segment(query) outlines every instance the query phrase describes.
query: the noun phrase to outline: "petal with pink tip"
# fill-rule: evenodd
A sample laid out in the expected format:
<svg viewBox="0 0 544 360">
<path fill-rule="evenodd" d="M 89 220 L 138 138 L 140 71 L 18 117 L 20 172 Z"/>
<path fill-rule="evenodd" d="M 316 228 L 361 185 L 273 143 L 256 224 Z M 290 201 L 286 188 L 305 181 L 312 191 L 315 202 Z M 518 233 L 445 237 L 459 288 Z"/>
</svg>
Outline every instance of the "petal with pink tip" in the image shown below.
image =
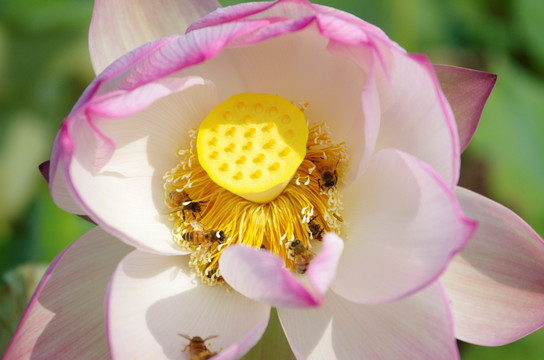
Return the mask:
<svg viewBox="0 0 544 360">
<path fill-rule="evenodd" d="M 76 241 L 57 256 L 48 269 L 31 300 L 3 359 L 96 359 L 109 357 L 104 324 L 104 298 L 108 282 L 117 264 L 131 249 L 100 229 L 95 228 Z"/>
<path fill-rule="evenodd" d="M 476 130 L 485 104 L 497 80 L 497 75 L 485 72 L 452 66 L 440 65 L 433 65 L 441 86 L 452 108 L 458 128 L 461 150 L 464 151 L 470 142 Z"/>
<path fill-rule="evenodd" d="M 221 6 L 216 0 L 96 0 L 94 6 L 89 35 L 89 46 L 93 67 L 97 75 L 117 58 L 145 43 L 174 34 L 183 34 L 191 23 Z"/>
<path fill-rule="evenodd" d="M 249 298 L 272 306 L 297 307 L 318 306 L 322 301 L 323 297 L 335 275 L 336 269 L 343 247 L 342 240 L 334 234 L 327 234 L 323 240 L 323 248 L 310 263 L 307 271 L 308 285 L 303 277 L 295 276 L 290 270 L 286 269 L 282 259 L 269 251 L 243 246 L 232 246 L 224 250 L 219 261 L 220 271 L 226 282 L 236 290 Z"/>
<path fill-rule="evenodd" d="M 146 251 L 167 254 L 177 254 L 184 253 L 172 242 L 171 225 L 168 220 L 168 210 L 164 202 L 163 175 L 179 162 L 175 151 L 188 146 L 189 139 L 188 130 L 198 125 L 216 101 L 216 94 L 213 86 L 199 77 L 184 78 L 165 78 L 129 91 L 119 91 L 96 97 L 84 108 L 67 119 L 59 137 L 59 142 L 66 145 L 61 164 L 65 166 L 67 185 L 74 195 L 76 201 L 94 221 L 110 232 L 131 245 Z"/>
<path fill-rule="evenodd" d="M 497 346 L 512 342 L 544 326 L 544 242 L 528 224 L 510 210 L 491 200 L 468 190 L 458 187 L 456 194 L 466 214 L 478 220 L 479 225 L 475 235 L 462 252 L 455 257 L 442 278 L 450 299 L 455 322 L 455 332 L 457 337 L 464 341 L 487 346 Z"/>
<path fill-rule="evenodd" d="M 391 148 L 377 153 L 371 158 L 368 168 L 358 180 L 344 191 L 344 218 L 349 225 L 346 231 L 343 256 L 339 264 L 336 280 L 331 287 L 334 291 L 352 301 L 363 303 L 380 303 L 396 300 L 419 290 L 435 280 L 443 271 L 453 256 L 461 250 L 474 232 L 476 224 L 464 216 L 456 199 L 448 187 L 430 167 L 411 155 Z"/>
<path fill-rule="evenodd" d="M 459 357 L 453 332 L 452 320 L 449 311 L 446 297 L 440 285 L 436 283 L 427 288 L 400 301 L 379 305 L 364 305 L 351 302 L 332 292 L 328 293 L 322 306 L 318 308 L 298 309 L 278 308 L 278 314 L 292 349 L 298 359 L 413 359 L 455 359 Z"/>
<path fill-rule="evenodd" d="M 264 332 L 269 319 L 270 307 L 246 298 L 224 286 L 208 286 L 195 279 L 188 267 L 189 256 L 163 256 L 146 253 L 136 250 L 129 254 L 121 261 L 112 278 L 106 300 L 107 312 L 107 330 L 112 357 L 119 359 L 145 359 L 178 358 L 189 341 L 178 334 L 203 337 L 218 336 L 205 343 L 211 351 L 220 351 L 216 359 L 236 359 L 242 356 L 257 343 Z"/>
</svg>

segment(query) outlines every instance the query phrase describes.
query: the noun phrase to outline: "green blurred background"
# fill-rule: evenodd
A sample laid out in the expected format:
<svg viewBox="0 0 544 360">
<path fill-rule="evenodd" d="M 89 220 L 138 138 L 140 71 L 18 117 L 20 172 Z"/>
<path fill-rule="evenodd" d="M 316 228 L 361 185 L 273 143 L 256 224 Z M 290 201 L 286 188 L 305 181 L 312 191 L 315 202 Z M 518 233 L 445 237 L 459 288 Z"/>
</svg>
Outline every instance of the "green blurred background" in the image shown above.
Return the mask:
<svg viewBox="0 0 544 360">
<path fill-rule="evenodd" d="M 4 350 L 14 332 L 27 301 L 47 265 L 63 248 L 90 228 L 90 224 L 55 207 L 37 167 L 42 161 L 47 160 L 54 137 L 62 121 L 93 76 L 87 48 L 87 33 L 93 5 L 92 0 L 1 0 L 0 5 L 0 354 Z M 426 53 L 434 63 L 452 64 L 496 73 L 499 77 L 473 141 L 463 156 L 462 184 L 507 205 L 519 214 L 542 235 L 544 231 L 544 75 L 544 0 L 337 0 L 317 2 L 343 9 L 379 26 L 393 39 L 410 52 Z M 544 329 L 513 344 L 496 348 L 488 348 L 460 343 L 462 359 L 541 359 L 544 352 Z M 223 0 L 222 5 L 230 5 L 240 1 Z"/>
</svg>

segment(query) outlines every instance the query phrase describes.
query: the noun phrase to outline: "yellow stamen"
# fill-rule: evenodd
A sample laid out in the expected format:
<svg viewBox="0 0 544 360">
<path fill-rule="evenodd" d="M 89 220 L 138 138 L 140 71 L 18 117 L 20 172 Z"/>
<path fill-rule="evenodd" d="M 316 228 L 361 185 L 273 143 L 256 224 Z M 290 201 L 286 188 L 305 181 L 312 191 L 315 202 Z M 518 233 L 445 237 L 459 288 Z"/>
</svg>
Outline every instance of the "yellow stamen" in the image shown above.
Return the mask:
<svg viewBox="0 0 544 360">
<path fill-rule="evenodd" d="M 231 245 L 238 244 L 267 249 L 283 258 L 286 266 L 297 273 L 306 265 L 298 263 L 290 246 L 297 238 L 305 248 L 311 249 L 311 242 L 320 240 L 326 231 L 342 232 L 342 207 L 337 186 L 323 187 L 320 169 L 325 159 L 338 161 L 336 169 L 339 185 L 345 172 L 347 157 L 344 144 L 331 142 L 324 124 L 309 128 L 309 134 L 305 147 L 305 156 L 281 194 L 265 204 L 244 199 L 214 182 L 202 165 L 195 146 L 196 131 L 190 131 L 190 148 L 176 151 L 180 161 L 176 167 L 166 173 L 164 177 L 165 201 L 168 208 L 169 218 L 173 224 L 173 239 L 180 247 L 191 252 L 189 265 L 204 284 L 213 285 L 223 283 L 219 269 L 218 261 L 223 249 Z M 250 146 L 255 152 L 237 154 L 233 161 L 220 161 L 217 168 L 229 177 L 244 181 L 257 181 L 286 166 L 279 156 L 267 162 L 271 155 L 262 147 L 270 144 L 270 137 L 264 141 L 258 140 Z M 260 99 L 255 105 L 245 101 L 235 101 L 232 108 L 219 112 L 224 122 L 228 114 L 232 121 L 240 108 L 247 112 L 254 108 L 256 114 L 274 114 L 275 118 L 282 120 L 281 108 L 276 105 L 269 107 Z M 219 138 L 234 126 L 232 122 L 225 128 L 210 126 L 215 135 L 204 141 L 207 145 L 212 137 Z M 254 164 L 254 159 L 259 159 L 261 154 L 265 157 L 260 160 L 265 166 L 246 170 L 239 170 L 241 164 Z M 234 135 L 244 137 L 248 130 L 237 128 Z M 288 146 L 275 143 L 274 148 L 281 153 Z M 204 157 L 209 159 L 214 151 L 221 152 L 220 146 Z M 236 140 L 231 139 L 222 145 L 223 149 Z M 237 148 L 243 148 L 248 140 L 244 139 Z M 285 151 L 284 157 L 297 150 Z M 220 230 L 225 237 L 216 236 Z M 312 257 L 301 257 L 309 262 Z M 260 126 L 267 126 L 267 120 Z"/>
<path fill-rule="evenodd" d="M 267 94 L 241 93 L 231 97 L 213 109 L 201 124 L 197 139 L 197 150 L 199 162 L 213 181 L 223 188 L 253 202 L 265 203 L 271 201 L 283 191 L 295 173 L 305 156 L 308 131 L 304 115 L 296 106 L 281 97 Z M 254 161 L 236 161 L 245 155 Z M 233 164 L 226 171 L 223 163 Z M 245 144 L 240 147 L 235 144 Z M 279 162 L 279 167 L 273 166 Z M 246 140 L 252 137 L 252 141 Z"/>
</svg>

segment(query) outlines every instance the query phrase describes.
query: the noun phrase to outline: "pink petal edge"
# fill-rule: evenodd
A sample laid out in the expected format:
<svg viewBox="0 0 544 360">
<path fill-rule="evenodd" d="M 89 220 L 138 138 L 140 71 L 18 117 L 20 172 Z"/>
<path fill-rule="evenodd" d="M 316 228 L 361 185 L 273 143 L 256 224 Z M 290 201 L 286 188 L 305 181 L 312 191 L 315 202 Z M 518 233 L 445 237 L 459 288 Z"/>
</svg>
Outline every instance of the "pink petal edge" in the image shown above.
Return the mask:
<svg viewBox="0 0 544 360">
<path fill-rule="evenodd" d="M 458 187 L 455 192 L 466 214 L 478 220 L 479 226 L 473 238 L 468 244 L 453 260 L 442 278 L 451 302 L 455 323 L 456 336 L 461 340 L 485 346 L 497 346 L 506 344 L 519 339 L 543 327 L 544 321 L 544 241 L 527 223 L 509 209 L 485 197 L 465 189 Z"/>
<path fill-rule="evenodd" d="M 94 70 L 97 75 L 117 58 L 145 43 L 174 34 L 183 34 L 190 24 L 199 18 L 220 7 L 217 0 L 107 0 L 95 0 L 94 8 L 89 33 L 89 49 Z"/>
<path fill-rule="evenodd" d="M 129 247 L 113 238 L 99 228 L 94 228 L 66 248 L 53 260 L 32 297 L 15 334 L 3 357 L 3 360 L 45 358 L 64 358 L 95 359 L 109 356 L 105 333 L 103 301 L 108 281 L 118 261 L 130 251 Z"/>
<path fill-rule="evenodd" d="M 219 263 L 221 273 L 227 283 L 237 291 L 249 298 L 275 307 L 299 307 L 318 306 L 323 301 L 323 297 L 334 278 L 338 261 L 341 255 L 343 244 L 341 239 L 334 234 L 327 234 L 323 240 L 323 249 L 310 263 L 307 274 L 309 284 L 305 284 L 304 278 L 297 276 L 286 268 L 282 259 L 269 251 L 238 245 L 231 246 L 223 251 Z"/>
</svg>

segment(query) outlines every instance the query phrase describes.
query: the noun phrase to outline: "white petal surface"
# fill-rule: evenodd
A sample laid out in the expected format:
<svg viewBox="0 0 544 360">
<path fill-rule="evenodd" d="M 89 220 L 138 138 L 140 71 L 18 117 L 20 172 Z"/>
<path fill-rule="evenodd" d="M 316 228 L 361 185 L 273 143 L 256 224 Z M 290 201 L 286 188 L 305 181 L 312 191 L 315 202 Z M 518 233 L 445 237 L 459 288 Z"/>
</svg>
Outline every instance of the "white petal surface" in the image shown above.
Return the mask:
<svg viewBox="0 0 544 360">
<path fill-rule="evenodd" d="M 89 47 L 93 66 L 95 73 L 99 73 L 117 58 L 143 44 L 173 34 L 183 34 L 190 24 L 199 18 L 221 6 L 216 0 L 96 0 L 92 17 L 89 35 Z"/>
<path fill-rule="evenodd" d="M 322 306 L 318 308 L 300 309 L 278 309 L 279 316 L 291 346 L 298 359 L 318 360 L 349 359 L 418 359 L 426 360 L 457 359 L 458 354 L 446 298 L 440 285 L 436 283 L 429 287 L 400 301 L 382 305 L 363 305 L 351 302 L 332 292 L 328 293 Z"/>
<path fill-rule="evenodd" d="M 288 100 L 297 103 L 310 103 L 304 114 L 311 124 L 326 122 L 329 127 L 332 138 L 337 141 L 345 141 L 352 155 L 352 162 L 357 163 L 363 155 L 364 145 L 361 140 L 366 136 L 365 116 L 361 102 L 367 74 L 356 64 L 350 58 L 331 50 L 329 41 L 320 34 L 316 26 L 311 25 L 301 31 L 277 37 L 249 46 L 226 47 L 217 57 L 196 66 L 181 71 L 180 75 L 196 75 L 212 81 L 216 86 L 220 99 L 225 99 L 239 92 L 278 94 Z M 212 29 L 193 30 L 190 34 L 197 39 L 213 36 Z M 367 89 L 366 97 L 370 98 L 373 94 Z M 372 113 L 373 108 L 365 109 Z"/>
<path fill-rule="evenodd" d="M 39 285 L 3 358 L 7 360 L 38 359 L 104 359 L 109 357 L 105 328 L 104 299 L 108 282 L 117 264 L 132 249 L 98 228 L 95 228 L 76 241 L 57 256 L 50 266 Z"/>
<path fill-rule="evenodd" d="M 212 107 L 216 98 L 213 86 L 198 78 L 165 78 L 160 81 L 146 85 L 129 92 L 121 92 L 95 101 L 89 105 L 84 114 L 76 114 L 76 119 L 69 119 L 70 139 L 74 145 L 74 151 L 69 170 L 69 177 L 78 201 L 93 220 L 121 239 L 138 248 L 151 252 L 171 254 L 181 252 L 171 241 L 171 226 L 164 200 L 162 176 L 177 164 L 176 150 L 189 146 L 188 130 L 196 126 Z"/>
<path fill-rule="evenodd" d="M 446 183 L 452 188 L 457 182 L 459 174 L 460 158 L 459 142 L 457 129 L 452 111 L 445 97 L 442 93 L 432 67 L 428 60 L 424 56 L 409 55 L 403 52 L 391 49 L 390 54 L 394 65 L 389 70 L 390 81 L 389 88 L 384 90 L 387 94 L 387 103 L 382 105 L 381 125 L 376 150 L 392 147 L 409 153 L 419 158 L 432 166 L 443 178 Z"/>
<path fill-rule="evenodd" d="M 475 223 L 464 216 L 453 194 L 434 171 L 419 160 L 401 151 L 389 149 L 380 151 L 373 156 L 366 171 L 344 193 L 344 218 L 348 224 L 345 239 L 345 247 L 332 288 L 336 292 L 350 300 L 363 303 L 379 303 L 401 298 L 425 286 L 436 279 L 444 270 L 453 255 L 460 251 L 474 231 Z"/>
<path fill-rule="evenodd" d="M 284 261 L 278 256 L 268 251 L 244 246 L 232 246 L 224 250 L 219 261 L 221 273 L 227 283 L 239 292 L 251 299 L 273 306 L 296 307 L 314 306 L 319 305 L 334 278 L 343 246 L 342 240 L 334 234 L 330 233 L 324 236 L 322 249 L 309 264 L 306 281 L 305 277 L 296 275 L 285 267 Z"/>
<path fill-rule="evenodd" d="M 465 249 L 455 257 L 442 278 L 450 299 L 455 321 L 456 336 L 462 340 L 482 345 L 493 346 L 502 345 L 516 340 L 544 326 L 544 241 L 525 222 L 510 210 L 491 200 L 463 188 L 457 188 L 456 192 L 465 213 L 479 221 L 478 230 Z"/>
<path fill-rule="evenodd" d="M 185 357 L 180 354 L 188 341 L 177 334 L 205 337 L 215 335 L 219 336 L 208 341 L 210 351 L 221 351 L 217 359 L 237 359 L 247 352 L 261 337 L 268 322 L 270 310 L 268 306 L 250 300 L 223 286 L 211 287 L 203 284 L 189 275 L 188 256 L 163 256 L 145 253 L 136 250 L 123 259 L 113 276 L 107 299 L 108 317 L 108 333 L 112 356 L 117 359 L 146 359 L 189 358 L 187 349 Z"/>
</svg>

